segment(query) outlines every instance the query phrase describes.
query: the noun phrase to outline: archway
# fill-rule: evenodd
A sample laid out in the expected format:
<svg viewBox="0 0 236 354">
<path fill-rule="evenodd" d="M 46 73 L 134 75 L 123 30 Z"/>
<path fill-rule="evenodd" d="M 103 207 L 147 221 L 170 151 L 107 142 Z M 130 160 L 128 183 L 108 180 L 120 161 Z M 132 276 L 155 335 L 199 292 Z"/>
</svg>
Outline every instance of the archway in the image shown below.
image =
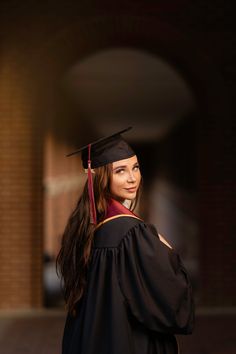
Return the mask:
<svg viewBox="0 0 236 354">
<path fill-rule="evenodd" d="M 209 132 L 212 120 L 220 116 L 227 106 L 221 79 L 211 62 L 198 50 L 192 45 L 186 36 L 167 25 L 144 17 L 140 18 L 125 16 L 117 17 L 112 18 L 88 19 L 78 24 L 71 25 L 50 39 L 40 53 L 41 62 L 44 74 L 48 74 L 50 78 L 50 83 L 43 95 L 47 100 L 47 105 L 44 105 L 43 114 L 46 118 L 45 130 L 53 131 L 58 140 L 75 144 L 77 137 L 76 130 L 82 128 L 77 120 L 77 111 L 70 112 L 70 116 L 73 117 L 69 126 L 67 120 L 70 102 L 62 100 L 61 109 L 56 108 L 59 100 L 61 101 L 61 91 L 58 87 L 58 83 L 67 70 L 76 62 L 105 49 L 121 47 L 145 51 L 154 55 L 158 55 L 172 65 L 186 79 L 195 95 L 197 103 L 197 143 L 197 155 L 202 157 L 198 161 L 198 180 L 197 184 L 200 208 L 204 192 L 199 181 L 208 173 L 206 167 L 210 151 L 206 154 L 202 154 L 207 145 L 208 135 L 201 132 Z M 200 228 L 204 239 L 204 224 L 200 216 Z M 72 124 L 75 129 L 70 129 Z M 222 124 L 218 120 L 216 124 Z"/>
</svg>

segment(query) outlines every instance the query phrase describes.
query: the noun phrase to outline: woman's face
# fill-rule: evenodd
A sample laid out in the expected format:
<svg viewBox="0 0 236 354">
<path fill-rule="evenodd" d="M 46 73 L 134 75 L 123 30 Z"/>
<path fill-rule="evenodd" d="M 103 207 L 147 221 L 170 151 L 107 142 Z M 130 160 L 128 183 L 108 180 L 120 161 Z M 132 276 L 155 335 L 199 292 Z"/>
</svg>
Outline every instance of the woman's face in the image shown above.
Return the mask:
<svg viewBox="0 0 236 354">
<path fill-rule="evenodd" d="M 110 191 L 112 196 L 116 199 L 123 201 L 126 199 L 131 200 L 135 199 L 140 183 L 141 179 L 141 175 L 137 158 L 136 154 L 135 156 L 125 159 L 119 161 L 113 162 L 112 167 L 112 176 L 110 186 Z"/>
</svg>

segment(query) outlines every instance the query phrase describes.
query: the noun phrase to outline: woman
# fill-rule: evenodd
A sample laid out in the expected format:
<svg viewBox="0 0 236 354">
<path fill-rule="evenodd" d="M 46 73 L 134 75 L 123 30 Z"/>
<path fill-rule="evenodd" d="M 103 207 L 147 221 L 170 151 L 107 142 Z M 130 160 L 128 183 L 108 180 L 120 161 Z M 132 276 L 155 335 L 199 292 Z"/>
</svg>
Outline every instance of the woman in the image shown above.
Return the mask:
<svg viewBox="0 0 236 354">
<path fill-rule="evenodd" d="M 61 354 L 167 354 L 178 353 L 178 348 L 174 334 L 187 334 L 192 332 L 194 312 L 191 286 L 188 275 L 178 255 L 152 225 L 147 224 L 132 212 L 139 196 L 141 177 L 137 156 L 120 135 L 130 128 L 106 138 L 102 139 L 71 154 L 75 154 L 82 150 L 83 167 L 88 170 L 88 180 L 76 207 L 69 220 L 62 239 L 62 246 L 57 259 L 57 264 L 64 282 L 65 298 L 68 308 L 68 314 L 65 326 Z M 130 201 L 130 209 L 123 205 Z"/>
</svg>

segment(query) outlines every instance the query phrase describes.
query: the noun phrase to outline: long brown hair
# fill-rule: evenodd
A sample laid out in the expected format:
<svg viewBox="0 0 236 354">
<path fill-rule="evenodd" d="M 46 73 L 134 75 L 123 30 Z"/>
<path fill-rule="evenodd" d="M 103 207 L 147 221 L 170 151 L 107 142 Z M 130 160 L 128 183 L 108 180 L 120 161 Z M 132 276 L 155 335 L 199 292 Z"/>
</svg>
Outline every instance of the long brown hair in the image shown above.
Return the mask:
<svg viewBox="0 0 236 354">
<path fill-rule="evenodd" d="M 95 227 L 90 221 L 90 213 L 88 189 L 87 181 L 81 196 L 78 201 L 76 206 L 69 219 L 63 234 L 62 239 L 61 248 L 57 257 L 56 262 L 57 271 L 63 282 L 64 295 L 68 310 L 72 314 L 74 313 L 76 304 L 82 296 L 84 292 L 86 284 L 87 273 L 91 252 Z M 105 218 L 108 200 L 111 198 L 110 191 L 110 183 L 112 176 L 112 164 L 108 164 L 106 165 L 95 169 L 94 179 L 93 182 L 95 202 L 97 214 L 97 221 L 99 222 Z M 132 211 L 136 205 L 137 197 L 131 204 Z"/>
</svg>

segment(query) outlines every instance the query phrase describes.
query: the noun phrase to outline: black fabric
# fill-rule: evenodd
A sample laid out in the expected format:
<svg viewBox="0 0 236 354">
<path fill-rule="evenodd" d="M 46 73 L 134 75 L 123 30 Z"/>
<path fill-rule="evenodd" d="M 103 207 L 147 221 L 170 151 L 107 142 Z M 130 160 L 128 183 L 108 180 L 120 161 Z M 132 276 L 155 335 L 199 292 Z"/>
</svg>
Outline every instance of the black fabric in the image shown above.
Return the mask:
<svg viewBox="0 0 236 354">
<path fill-rule="evenodd" d="M 125 129 L 110 136 L 102 138 L 96 141 L 91 143 L 91 168 L 95 168 L 100 167 L 113 162 L 129 158 L 135 155 L 135 153 L 129 145 L 123 138 L 121 134 L 131 129 L 131 127 Z M 67 156 L 71 156 L 80 152 L 82 152 L 82 159 L 83 167 L 87 169 L 88 167 L 88 145 L 83 147 L 67 155 Z"/>
<path fill-rule="evenodd" d="M 135 155 L 134 151 L 132 149 L 125 140 L 118 135 L 118 136 L 113 137 L 101 142 L 91 146 L 91 167 L 93 168 L 100 167 L 113 162 L 121 160 L 126 159 Z M 86 168 L 88 167 L 88 149 L 84 149 L 82 152 L 82 157 L 83 167 Z"/>
<path fill-rule="evenodd" d="M 128 216 L 116 218 L 102 225 L 96 232 L 94 245 L 88 277 L 86 292 L 78 304 L 76 317 L 67 316 L 64 333 L 62 354 L 173 354 L 178 352 L 174 334 L 188 334 L 193 330 L 194 311 L 191 286 L 188 274 L 181 261 L 179 255 L 162 243 L 157 235 L 157 231 L 140 220 Z"/>
</svg>

